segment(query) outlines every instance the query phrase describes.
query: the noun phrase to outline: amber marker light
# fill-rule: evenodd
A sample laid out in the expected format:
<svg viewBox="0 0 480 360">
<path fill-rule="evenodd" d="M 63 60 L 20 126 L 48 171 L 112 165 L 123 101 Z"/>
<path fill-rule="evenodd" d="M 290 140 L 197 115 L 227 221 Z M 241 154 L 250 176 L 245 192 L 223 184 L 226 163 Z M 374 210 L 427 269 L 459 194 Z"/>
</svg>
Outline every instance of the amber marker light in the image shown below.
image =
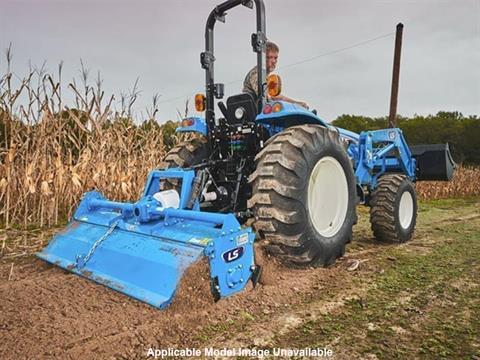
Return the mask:
<svg viewBox="0 0 480 360">
<path fill-rule="evenodd" d="M 205 95 L 201 94 L 196 94 L 195 97 L 195 105 L 196 111 L 201 112 L 203 112 L 205 109 L 205 99 L 206 101 Z"/>
<path fill-rule="evenodd" d="M 282 104 L 278 102 L 273 104 L 272 110 L 274 113 L 277 112 L 281 111 L 283 108 Z"/>
<path fill-rule="evenodd" d="M 276 74 L 269 74 L 267 78 L 267 92 L 269 96 L 273 97 L 277 96 L 281 93 L 281 89 L 282 85 L 280 76 Z"/>
</svg>

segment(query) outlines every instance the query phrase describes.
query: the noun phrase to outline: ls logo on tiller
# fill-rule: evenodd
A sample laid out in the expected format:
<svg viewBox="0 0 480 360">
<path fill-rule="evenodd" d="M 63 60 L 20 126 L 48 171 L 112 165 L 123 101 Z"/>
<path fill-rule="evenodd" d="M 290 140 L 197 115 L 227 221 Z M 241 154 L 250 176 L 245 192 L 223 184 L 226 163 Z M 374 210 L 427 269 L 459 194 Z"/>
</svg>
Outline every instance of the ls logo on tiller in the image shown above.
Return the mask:
<svg viewBox="0 0 480 360">
<path fill-rule="evenodd" d="M 244 248 L 242 247 L 237 247 L 222 254 L 224 261 L 228 263 L 238 259 L 242 256 L 244 252 Z"/>
</svg>

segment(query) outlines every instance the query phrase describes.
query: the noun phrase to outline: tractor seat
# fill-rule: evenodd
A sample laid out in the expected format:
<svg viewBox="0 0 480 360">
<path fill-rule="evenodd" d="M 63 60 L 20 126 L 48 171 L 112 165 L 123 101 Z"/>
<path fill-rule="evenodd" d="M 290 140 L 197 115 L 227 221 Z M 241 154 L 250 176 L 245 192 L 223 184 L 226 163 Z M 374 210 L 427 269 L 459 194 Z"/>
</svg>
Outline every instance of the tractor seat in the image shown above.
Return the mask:
<svg viewBox="0 0 480 360">
<path fill-rule="evenodd" d="M 257 114 L 257 110 L 253 96 L 249 93 L 243 93 L 238 95 L 230 96 L 227 100 L 227 104 L 226 109 L 224 105 L 219 103 L 219 106 L 227 120 L 228 124 L 233 125 L 238 125 L 249 122 L 254 122 Z"/>
</svg>

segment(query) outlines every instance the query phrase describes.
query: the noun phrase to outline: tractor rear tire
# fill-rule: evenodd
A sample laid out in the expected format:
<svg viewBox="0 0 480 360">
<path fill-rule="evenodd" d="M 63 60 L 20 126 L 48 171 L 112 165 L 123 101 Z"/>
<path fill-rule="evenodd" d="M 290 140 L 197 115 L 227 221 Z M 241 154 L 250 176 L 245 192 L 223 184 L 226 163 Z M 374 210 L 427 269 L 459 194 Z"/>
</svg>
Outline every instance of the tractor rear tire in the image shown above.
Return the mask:
<svg viewBox="0 0 480 360">
<path fill-rule="evenodd" d="M 163 168 L 187 168 L 200 163 L 207 158 L 208 151 L 207 148 L 207 140 L 203 137 L 199 137 L 181 142 L 170 150 L 165 157 L 163 163 Z M 162 190 L 175 189 L 180 192 L 179 180 L 173 179 L 166 179 Z"/>
<path fill-rule="evenodd" d="M 173 168 L 171 167 L 186 168 L 201 163 L 207 156 L 207 140 L 203 136 L 198 138 L 194 138 L 180 143 L 171 149 L 164 158 L 165 168 Z"/>
<path fill-rule="evenodd" d="M 371 227 L 375 237 L 378 241 L 396 243 L 402 243 L 411 239 L 415 228 L 417 215 L 417 201 L 415 188 L 411 181 L 404 175 L 398 174 L 388 174 L 380 177 L 377 187 L 372 194 L 370 202 L 370 217 Z"/>
<path fill-rule="evenodd" d="M 264 241 L 265 249 L 288 264 L 300 266 L 329 266 L 338 258 L 344 255 L 346 242 L 351 238 L 353 224 L 356 222 L 356 195 L 355 180 L 352 166 L 344 147 L 339 138 L 338 133 L 318 125 L 303 125 L 291 127 L 269 139 L 262 150 L 255 158 L 256 169 L 249 178 L 253 194 L 248 203 L 248 207 L 252 209 L 255 217 L 253 227 Z"/>
</svg>

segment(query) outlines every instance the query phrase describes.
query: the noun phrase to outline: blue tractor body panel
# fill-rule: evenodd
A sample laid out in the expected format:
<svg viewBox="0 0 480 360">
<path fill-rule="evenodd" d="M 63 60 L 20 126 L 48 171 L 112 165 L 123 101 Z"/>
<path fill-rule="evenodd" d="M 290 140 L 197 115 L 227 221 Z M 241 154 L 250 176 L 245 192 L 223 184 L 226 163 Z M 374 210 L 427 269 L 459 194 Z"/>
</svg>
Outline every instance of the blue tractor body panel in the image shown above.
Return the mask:
<svg viewBox="0 0 480 360">
<path fill-rule="evenodd" d="M 342 128 L 336 127 L 337 131 L 338 130 L 340 137 L 346 141 L 351 141 L 355 143 L 358 143 L 360 138 L 360 135 L 356 133 Z"/>
<path fill-rule="evenodd" d="M 270 137 L 292 126 L 308 124 L 316 124 L 337 131 L 341 139 L 345 142 L 348 155 L 352 160 L 358 185 L 367 187 L 370 191 L 375 189 L 379 177 L 386 173 L 392 172 L 405 174 L 411 181 L 422 180 L 436 180 L 447 181 L 451 180 L 455 166 L 447 144 L 409 147 L 400 129 L 394 128 L 363 132 L 358 134 L 348 130 L 332 126 L 312 112 L 299 105 L 283 101 L 271 101 L 266 103 L 262 112 L 256 116 L 255 123 L 260 124 L 268 131 Z M 195 120 L 191 126 L 178 128 L 178 132 L 196 132 L 208 136 L 204 118 L 187 118 Z M 274 105 L 279 105 L 277 111 L 273 111 Z M 268 107 L 272 110 L 267 113 L 264 111 Z"/>
</svg>

